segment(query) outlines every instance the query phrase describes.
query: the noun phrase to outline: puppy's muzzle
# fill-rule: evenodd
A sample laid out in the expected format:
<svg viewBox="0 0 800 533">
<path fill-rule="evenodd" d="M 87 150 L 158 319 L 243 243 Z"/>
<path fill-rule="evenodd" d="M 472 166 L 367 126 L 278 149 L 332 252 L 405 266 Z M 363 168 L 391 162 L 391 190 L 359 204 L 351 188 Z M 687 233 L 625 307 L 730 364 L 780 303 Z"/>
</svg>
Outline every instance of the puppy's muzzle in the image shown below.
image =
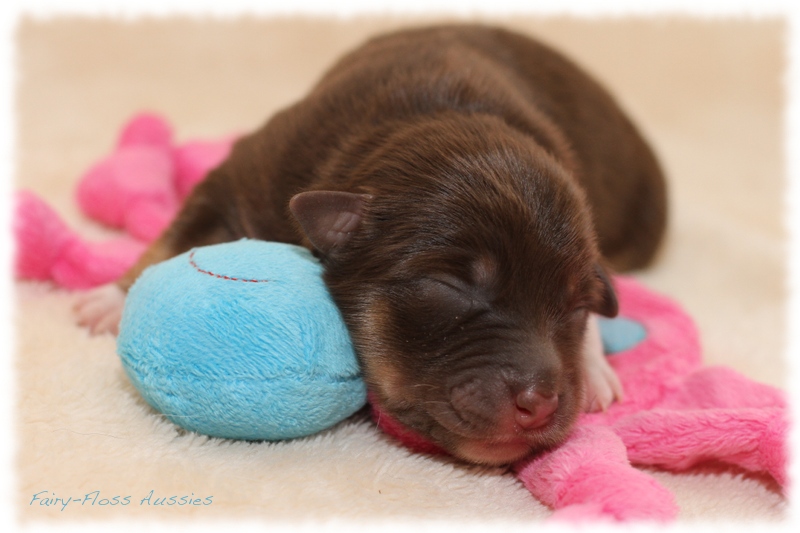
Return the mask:
<svg viewBox="0 0 800 533">
<path fill-rule="evenodd" d="M 449 401 L 439 403 L 432 413 L 439 423 L 449 430 L 466 437 L 492 437 L 515 436 L 546 428 L 552 421 L 559 405 L 558 395 L 549 387 L 530 385 L 534 380 L 508 377 L 500 373 L 485 373 L 459 379 L 449 390 Z"/>
</svg>

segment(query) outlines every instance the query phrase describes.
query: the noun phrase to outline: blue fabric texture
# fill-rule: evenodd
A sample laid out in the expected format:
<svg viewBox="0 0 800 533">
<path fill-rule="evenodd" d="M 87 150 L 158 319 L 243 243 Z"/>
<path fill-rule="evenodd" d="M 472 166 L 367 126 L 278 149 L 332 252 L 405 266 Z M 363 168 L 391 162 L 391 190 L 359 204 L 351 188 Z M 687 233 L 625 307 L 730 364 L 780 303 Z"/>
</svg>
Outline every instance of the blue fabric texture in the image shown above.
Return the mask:
<svg viewBox="0 0 800 533">
<path fill-rule="evenodd" d="M 603 317 L 597 317 L 602 339 L 604 353 L 607 355 L 612 355 L 632 348 L 645 339 L 647 332 L 642 324 L 634 320 L 623 317 L 617 317 L 612 319 Z"/>
<path fill-rule="evenodd" d="M 146 269 L 130 290 L 123 314 L 117 346 L 126 374 L 146 401 L 177 425 L 196 432 L 217 437 L 253 440 L 281 440 L 314 434 L 350 416 L 366 403 L 366 391 L 347 329 L 321 277 L 323 268 L 306 249 L 291 245 L 243 239 L 235 242 L 198 248 Z"/>
</svg>

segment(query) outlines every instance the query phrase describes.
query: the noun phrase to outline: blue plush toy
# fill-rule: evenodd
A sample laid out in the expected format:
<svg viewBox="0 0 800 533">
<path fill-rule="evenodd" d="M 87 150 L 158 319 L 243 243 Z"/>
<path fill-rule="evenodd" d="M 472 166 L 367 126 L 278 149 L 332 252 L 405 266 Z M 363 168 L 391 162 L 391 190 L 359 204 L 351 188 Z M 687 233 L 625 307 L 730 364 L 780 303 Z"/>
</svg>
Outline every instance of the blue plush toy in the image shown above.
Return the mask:
<svg viewBox="0 0 800 533">
<path fill-rule="evenodd" d="M 322 267 L 306 249 L 290 245 L 243 239 L 236 242 L 198 248 L 147 269 L 130 290 L 121 322 L 118 349 L 126 374 L 147 402 L 173 422 L 189 430 L 217 437 L 254 440 L 272 440 L 293 438 L 316 433 L 348 417 L 366 403 L 366 392 L 346 327 L 321 278 Z"/>
<path fill-rule="evenodd" d="M 646 330 L 639 322 L 623 317 L 609 318 L 598 316 L 597 318 L 602 340 L 603 350 L 606 355 L 614 355 L 629 349 L 641 342 L 646 338 Z"/>
<path fill-rule="evenodd" d="M 117 348 L 128 377 L 148 403 L 181 427 L 211 436 L 253 440 L 278 440 L 310 435 L 331 426 L 352 414 L 366 403 L 366 392 L 348 333 L 339 312 L 322 280 L 322 267 L 306 249 L 290 245 L 243 239 L 236 242 L 198 248 L 147 269 L 131 288 L 125 305 Z M 599 321 L 606 354 L 626 350 L 644 339 L 646 332 L 639 323 L 623 318 Z"/>
</svg>

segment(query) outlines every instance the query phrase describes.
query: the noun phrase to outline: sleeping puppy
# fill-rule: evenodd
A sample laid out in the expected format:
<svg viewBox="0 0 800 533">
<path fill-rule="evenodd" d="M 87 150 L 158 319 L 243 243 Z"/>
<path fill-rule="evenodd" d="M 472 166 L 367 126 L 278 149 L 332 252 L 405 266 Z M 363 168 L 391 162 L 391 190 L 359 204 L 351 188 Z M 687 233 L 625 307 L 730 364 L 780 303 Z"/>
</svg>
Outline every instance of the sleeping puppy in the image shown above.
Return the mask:
<svg viewBox="0 0 800 533">
<path fill-rule="evenodd" d="M 77 306 L 78 321 L 95 331 L 116 330 L 126 290 L 147 266 L 196 247 L 246 237 L 301 244 L 315 251 L 325 265 L 325 280 L 349 327 L 369 390 L 385 411 L 461 459 L 484 464 L 504 464 L 563 441 L 581 409 L 603 409 L 621 395 L 619 381 L 603 357 L 594 313 L 614 317 L 618 305 L 606 268 L 620 271 L 645 266 L 654 255 L 665 228 L 665 185 L 655 157 L 632 124 L 602 88 L 563 56 L 533 40 L 498 28 L 450 26 L 400 32 L 374 39 L 342 59 L 301 102 L 275 115 L 262 129 L 238 141 L 228 159 L 196 187 L 172 225 L 117 284 L 90 293 Z"/>
</svg>

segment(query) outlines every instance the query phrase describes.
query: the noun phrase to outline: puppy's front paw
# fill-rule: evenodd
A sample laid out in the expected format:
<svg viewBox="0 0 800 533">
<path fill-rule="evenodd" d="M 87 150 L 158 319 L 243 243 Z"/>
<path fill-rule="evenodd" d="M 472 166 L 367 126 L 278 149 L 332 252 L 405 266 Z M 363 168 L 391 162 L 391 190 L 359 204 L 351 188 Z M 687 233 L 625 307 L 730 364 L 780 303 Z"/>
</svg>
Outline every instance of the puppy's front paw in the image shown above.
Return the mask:
<svg viewBox="0 0 800 533">
<path fill-rule="evenodd" d="M 591 315 L 588 321 L 584 347 L 584 411 L 589 412 L 606 411 L 612 403 L 623 399 L 623 389 L 618 377 L 613 369 L 609 364 L 603 352 L 599 326 L 595 316 Z"/>
<path fill-rule="evenodd" d="M 77 324 L 88 328 L 93 336 L 109 332 L 117 336 L 124 305 L 126 294 L 120 287 L 113 283 L 98 287 L 80 295 L 74 305 L 73 310 Z"/>
</svg>

